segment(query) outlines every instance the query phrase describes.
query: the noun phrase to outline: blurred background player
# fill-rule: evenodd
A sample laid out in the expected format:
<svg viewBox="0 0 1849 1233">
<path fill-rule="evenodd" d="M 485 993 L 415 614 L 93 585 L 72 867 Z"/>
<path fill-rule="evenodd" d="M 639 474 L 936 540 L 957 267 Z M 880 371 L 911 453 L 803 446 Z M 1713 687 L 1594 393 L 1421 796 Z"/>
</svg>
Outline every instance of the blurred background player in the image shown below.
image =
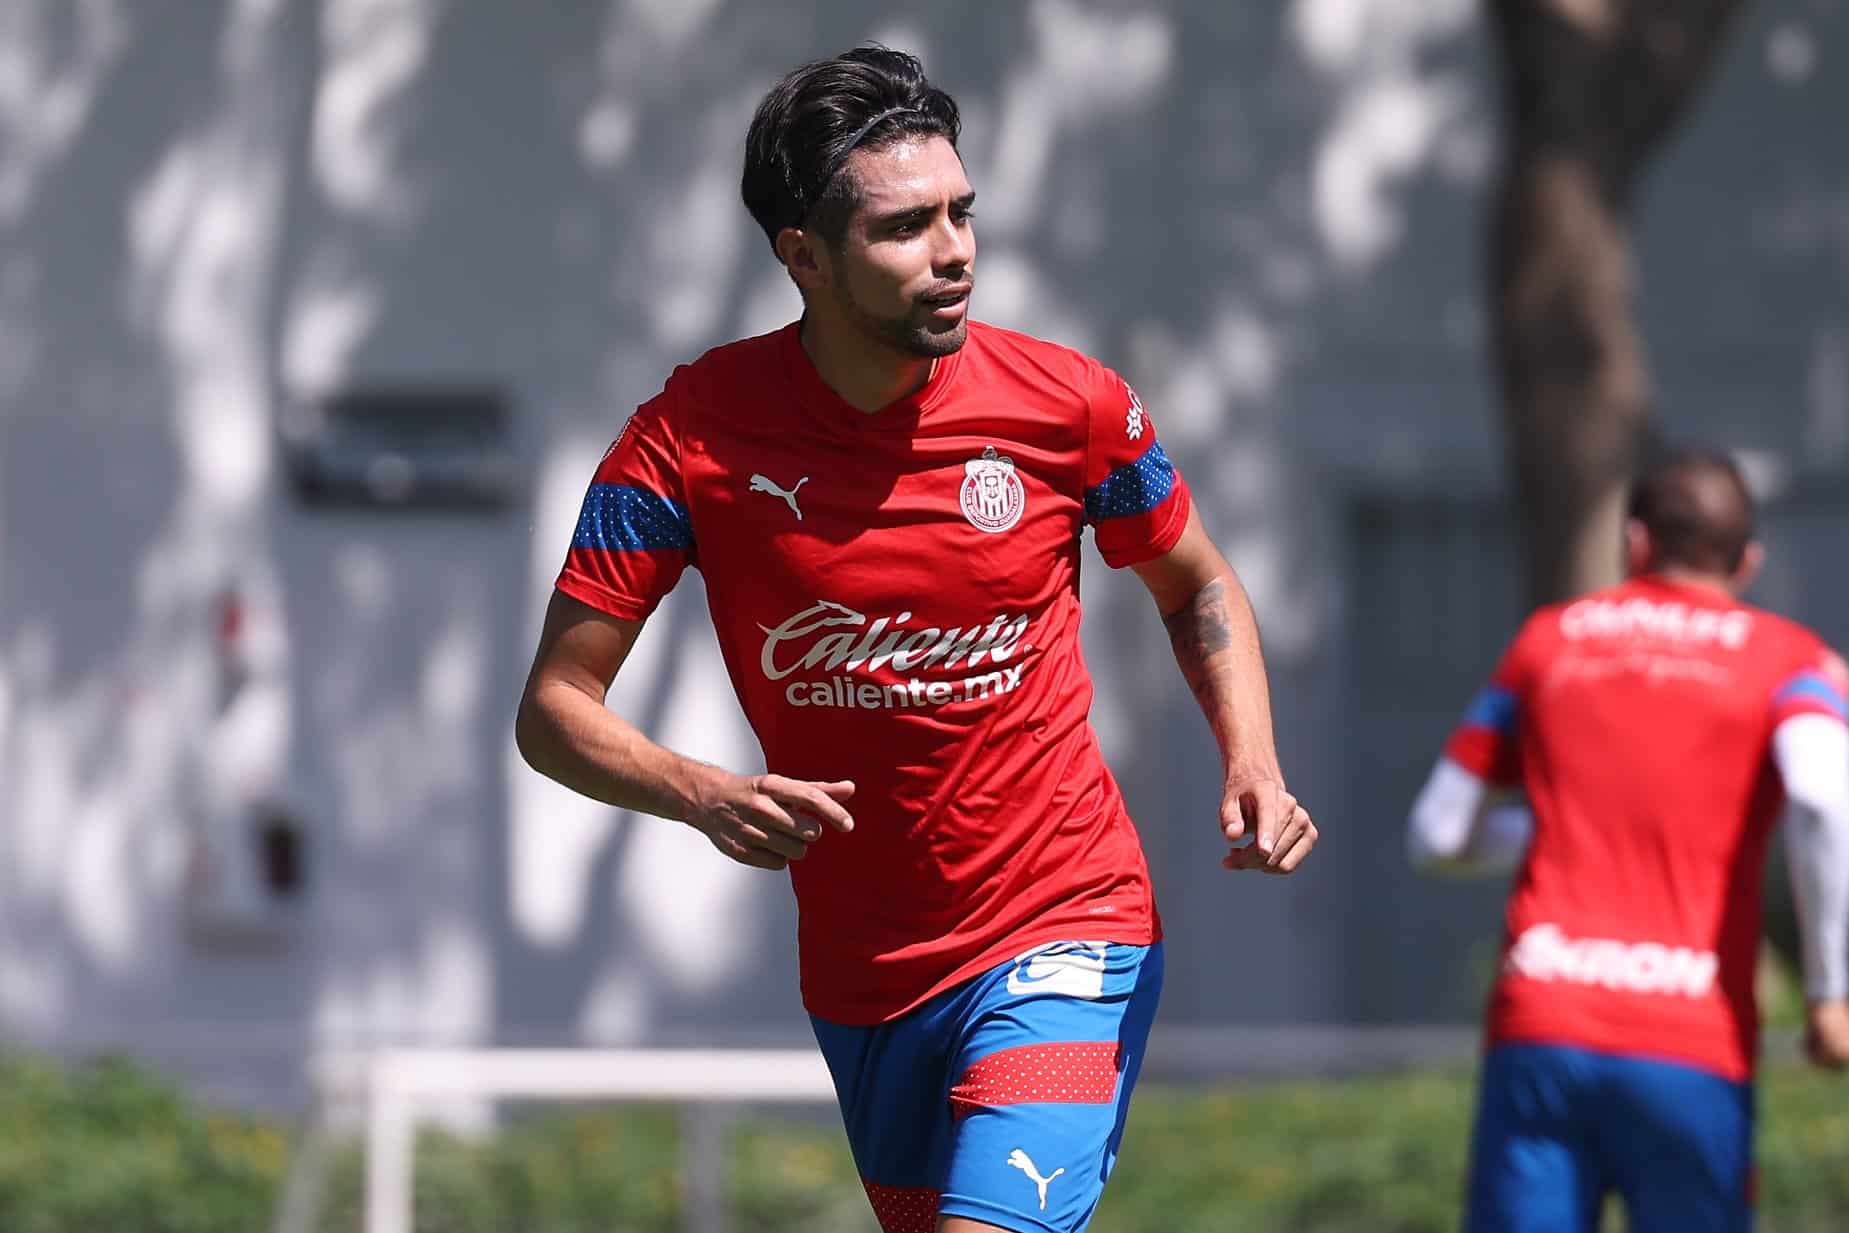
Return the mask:
<svg viewBox="0 0 1849 1233">
<path fill-rule="evenodd" d="M 1488 1040 L 1469 1174 L 1466 1228 L 1472 1232 L 1596 1230 L 1603 1195 L 1616 1190 L 1637 1233 L 1745 1230 L 1751 1226 L 1752 1084 L 1759 1026 L 1754 991 L 1764 853 L 1781 806 L 1802 933 L 1810 1056 L 1827 1068 L 1849 1061 L 1849 746 L 1844 663 L 1807 629 L 1738 601 L 1761 563 L 1751 500 L 1737 467 L 1724 456 L 1687 452 L 1654 463 L 1633 487 L 1625 533 L 1626 583 L 1532 615 L 1467 713 L 1413 807 L 1408 836 L 1411 860 L 1424 869 L 1519 871 L 1507 906 L 1505 951 L 1488 1010 Z"/>
<path fill-rule="evenodd" d="M 1243 589 L 1208 536 L 1140 401 L 1114 372 L 1078 352 L 968 320 L 976 253 L 956 105 L 900 52 L 867 47 L 794 70 L 763 99 L 748 133 L 742 196 L 805 301 L 799 323 L 707 353 L 634 414 L 598 468 L 548 614 L 517 722 L 519 744 L 533 767 L 595 799 L 689 823 L 739 862 L 789 871 L 798 897 L 802 992 L 837 1088 L 858 1168 L 886 1231 L 1083 1229 L 1112 1167 L 1161 981 L 1160 929 L 1139 840 L 1087 719 L 1093 689 L 1079 651 L 1078 540 L 1088 525 L 1111 566 L 1133 567 L 1149 589 L 1225 758 L 1222 828 L 1229 868 L 1291 873 L 1316 842 L 1315 825 L 1286 789 L 1276 761 L 1258 634 Z M 690 563 L 701 569 L 728 673 L 773 774 L 742 776 L 672 754 L 603 706 L 606 692 L 650 613 Z"/>
</svg>

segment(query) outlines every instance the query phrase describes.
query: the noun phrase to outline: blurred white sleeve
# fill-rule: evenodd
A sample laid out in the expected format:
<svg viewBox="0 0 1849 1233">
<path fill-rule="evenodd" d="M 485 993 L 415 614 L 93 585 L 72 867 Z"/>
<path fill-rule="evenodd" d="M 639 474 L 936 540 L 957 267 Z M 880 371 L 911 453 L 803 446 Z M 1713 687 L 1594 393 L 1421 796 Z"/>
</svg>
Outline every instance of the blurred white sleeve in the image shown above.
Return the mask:
<svg viewBox="0 0 1849 1233">
<path fill-rule="evenodd" d="M 1519 794 L 1500 792 L 1449 758 L 1441 758 L 1415 801 L 1407 825 L 1407 856 L 1415 870 L 1469 874 L 1494 874 L 1512 871 L 1525 853 L 1533 828 L 1532 814 Z"/>
<path fill-rule="evenodd" d="M 1788 864 L 1801 938 L 1805 989 L 1812 1001 L 1849 997 L 1849 730 L 1839 720 L 1819 714 L 1800 714 L 1784 721 L 1774 732 L 1773 751 L 1789 799 L 1785 817 Z"/>
</svg>

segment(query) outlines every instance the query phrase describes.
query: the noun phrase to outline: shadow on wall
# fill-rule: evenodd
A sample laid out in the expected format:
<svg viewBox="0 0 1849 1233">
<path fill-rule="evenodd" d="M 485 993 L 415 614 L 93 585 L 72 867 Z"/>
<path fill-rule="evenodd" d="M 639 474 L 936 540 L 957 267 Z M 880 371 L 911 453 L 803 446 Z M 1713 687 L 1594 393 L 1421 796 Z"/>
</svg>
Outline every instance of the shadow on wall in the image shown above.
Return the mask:
<svg viewBox="0 0 1849 1233">
<path fill-rule="evenodd" d="M 548 785 L 517 764 L 509 722 L 538 621 L 593 465 L 630 410 L 702 349 L 794 317 L 797 299 L 736 199 L 742 135 L 756 98 L 788 66 L 872 38 L 916 51 L 965 108 L 965 157 L 980 190 L 978 315 L 1092 351 L 1136 385 L 1257 603 L 1269 646 L 1285 764 L 1332 831 L 1316 877 L 1230 889 L 1217 867 L 1215 758 L 1140 588 L 1094 564 L 1086 577 L 1087 651 L 1100 685 L 1094 718 L 1148 838 L 1171 932 L 1169 1019 L 1344 1020 L 1353 931 L 1379 923 L 1348 906 L 1369 872 L 1338 840 L 1342 827 L 1397 825 L 1400 807 L 1346 789 L 1347 595 L 1345 486 L 1357 475 L 1417 489 L 1493 473 L 1474 242 L 1479 193 L 1494 153 L 1482 37 L 1472 5 L 1340 0 L 1137 9 L 1080 0 L 917 8 L 833 0 L 782 13 L 722 0 L 627 0 L 524 11 L 482 0 L 223 0 L 151 20 L 125 0 L 18 0 L 0 20 L 0 500 L 4 571 L 0 576 L 0 906 L 0 1024 L 44 1040 L 80 1025 L 220 1025 L 251 1039 L 619 1040 L 798 1032 L 791 901 L 780 880 L 724 863 L 691 831 L 615 814 Z M 311 905 L 288 947 L 264 955 L 195 948 L 182 933 L 185 869 L 199 836 L 202 741 L 218 705 L 213 612 L 228 588 L 285 614 L 285 652 L 267 681 L 291 755 L 268 776 L 310 822 Z M 512 398 L 532 476 L 530 508 L 501 518 L 301 510 L 278 481 L 275 434 L 330 391 L 378 381 L 491 383 Z M 756 761 L 691 581 L 653 619 L 611 701 L 674 747 L 744 770 Z M 1768 188 L 1767 216 L 1816 219 L 1845 177 L 1834 168 Z M 1793 17 L 1764 34 L 1777 84 L 1746 83 L 1751 98 L 1789 86 Z M 1237 984 L 1223 979 L 1224 938 L 1277 934 Z"/>
</svg>

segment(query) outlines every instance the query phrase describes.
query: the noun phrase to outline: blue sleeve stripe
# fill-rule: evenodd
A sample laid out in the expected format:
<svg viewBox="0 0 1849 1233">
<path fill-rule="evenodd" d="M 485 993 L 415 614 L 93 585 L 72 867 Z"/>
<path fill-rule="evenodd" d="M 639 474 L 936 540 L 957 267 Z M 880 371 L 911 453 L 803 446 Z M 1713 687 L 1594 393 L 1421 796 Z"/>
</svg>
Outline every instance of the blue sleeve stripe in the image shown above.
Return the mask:
<svg viewBox="0 0 1849 1233">
<path fill-rule="evenodd" d="M 1087 489 L 1084 495 L 1085 515 L 1088 523 L 1095 524 L 1106 519 L 1144 514 L 1160 505 L 1169 495 L 1175 484 L 1175 468 L 1158 441 L 1154 442 L 1137 461 L 1118 466 L 1097 486 Z"/>
<path fill-rule="evenodd" d="M 1802 672 L 1789 679 L 1775 694 L 1774 705 L 1778 706 L 1800 698 L 1822 704 L 1838 717 L 1849 721 L 1849 705 L 1841 694 L 1822 675 L 1812 672 Z"/>
<path fill-rule="evenodd" d="M 1500 686 L 1490 685 L 1481 689 L 1466 709 L 1462 722 L 1465 727 L 1485 728 L 1506 736 L 1515 730 L 1519 699 L 1509 690 Z"/>
<path fill-rule="evenodd" d="M 684 505 L 641 488 L 596 482 L 587 492 L 573 539 L 573 548 L 615 551 L 674 550 L 691 551 L 694 543 L 689 513 Z"/>
</svg>

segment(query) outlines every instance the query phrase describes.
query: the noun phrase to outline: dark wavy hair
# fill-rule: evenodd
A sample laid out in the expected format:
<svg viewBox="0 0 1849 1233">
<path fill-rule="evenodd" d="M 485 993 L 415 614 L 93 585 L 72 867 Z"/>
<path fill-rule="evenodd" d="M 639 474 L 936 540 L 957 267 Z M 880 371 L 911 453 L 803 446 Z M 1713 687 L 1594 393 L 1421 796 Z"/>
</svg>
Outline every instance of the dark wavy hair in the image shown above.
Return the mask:
<svg viewBox="0 0 1849 1233">
<path fill-rule="evenodd" d="M 950 96 L 929 82 L 917 57 L 877 45 L 865 45 L 833 57 L 805 64 L 784 76 L 761 100 L 747 133 L 741 191 L 743 202 L 772 245 L 784 228 L 805 227 L 838 244 L 857 199 L 857 188 L 842 168 L 855 149 L 878 149 L 903 138 L 924 135 L 942 136 L 955 148 L 960 132 L 960 112 Z"/>
</svg>

